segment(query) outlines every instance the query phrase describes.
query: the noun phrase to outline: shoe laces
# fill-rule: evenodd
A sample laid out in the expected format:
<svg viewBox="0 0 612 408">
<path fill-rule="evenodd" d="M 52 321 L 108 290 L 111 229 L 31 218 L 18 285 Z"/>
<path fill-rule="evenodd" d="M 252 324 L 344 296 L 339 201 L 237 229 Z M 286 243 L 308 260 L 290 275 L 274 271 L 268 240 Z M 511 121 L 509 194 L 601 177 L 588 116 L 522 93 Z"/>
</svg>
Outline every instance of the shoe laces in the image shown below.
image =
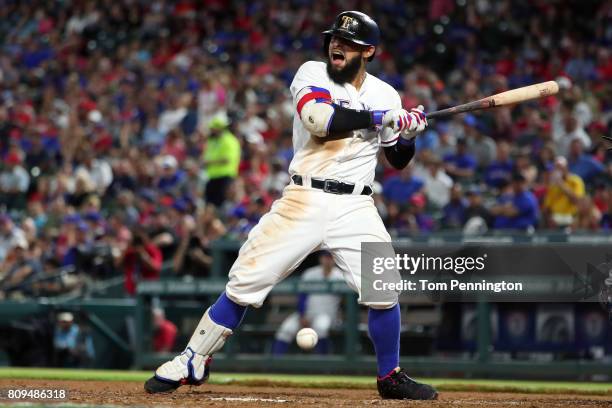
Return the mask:
<svg viewBox="0 0 612 408">
<path fill-rule="evenodd" d="M 392 375 L 393 379 L 396 383 L 402 384 L 410 382 L 414 382 L 407 374 L 403 369 L 401 369 L 394 375 Z"/>
</svg>

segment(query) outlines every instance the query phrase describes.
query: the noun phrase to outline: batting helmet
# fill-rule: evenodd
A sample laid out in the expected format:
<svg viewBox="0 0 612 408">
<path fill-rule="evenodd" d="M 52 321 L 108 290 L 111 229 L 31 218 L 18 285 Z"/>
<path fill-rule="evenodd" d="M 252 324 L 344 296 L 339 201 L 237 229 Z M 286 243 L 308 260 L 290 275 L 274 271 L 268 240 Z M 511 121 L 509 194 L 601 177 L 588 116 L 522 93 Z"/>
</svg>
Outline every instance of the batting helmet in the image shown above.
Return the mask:
<svg viewBox="0 0 612 408">
<path fill-rule="evenodd" d="M 371 46 L 378 46 L 380 39 L 380 31 L 376 22 L 370 16 L 358 11 L 345 11 L 338 15 L 330 29 L 323 32 L 325 36 L 324 49 L 326 54 L 332 35 L 343 38 L 357 44 Z M 367 60 L 371 61 L 374 55 Z"/>
</svg>

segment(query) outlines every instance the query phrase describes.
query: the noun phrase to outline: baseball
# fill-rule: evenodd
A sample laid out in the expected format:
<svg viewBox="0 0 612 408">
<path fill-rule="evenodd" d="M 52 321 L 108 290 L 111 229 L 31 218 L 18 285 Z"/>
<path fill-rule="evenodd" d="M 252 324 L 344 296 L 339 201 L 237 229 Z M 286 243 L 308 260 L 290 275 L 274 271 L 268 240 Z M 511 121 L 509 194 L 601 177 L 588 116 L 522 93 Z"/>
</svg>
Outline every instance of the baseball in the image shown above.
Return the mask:
<svg viewBox="0 0 612 408">
<path fill-rule="evenodd" d="M 318 341 L 318 337 L 316 332 L 311 328 L 303 328 L 297 332 L 296 337 L 296 341 L 299 347 L 305 350 L 309 350 L 315 347 Z"/>
</svg>

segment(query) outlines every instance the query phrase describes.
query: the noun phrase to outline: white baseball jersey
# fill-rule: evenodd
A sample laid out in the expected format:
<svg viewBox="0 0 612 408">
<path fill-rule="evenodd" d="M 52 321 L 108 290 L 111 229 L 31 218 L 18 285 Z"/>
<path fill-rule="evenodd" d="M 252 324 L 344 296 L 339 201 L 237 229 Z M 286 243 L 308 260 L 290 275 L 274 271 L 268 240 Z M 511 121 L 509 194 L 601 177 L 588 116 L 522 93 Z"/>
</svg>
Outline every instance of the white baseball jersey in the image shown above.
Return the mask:
<svg viewBox="0 0 612 408">
<path fill-rule="evenodd" d="M 326 294 L 312 293 L 307 296 L 305 315 L 308 316 L 314 316 L 324 313 L 335 317 L 341 300 L 340 296 L 336 294 Z M 342 273 L 337 267 L 333 267 L 328 277 L 325 277 L 323 267 L 319 265 L 308 269 L 304 272 L 301 279 L 304 281 L 342 281 L 343 277 Z"/>
<path fill-rule="evenodd" d="M 289 173 L 322 178 L 329 178 L 354 183 L 372 184 L 379 146 L 391 146 L 397 142 L 399 134 L 387 127 L 380 130 L 368 130 L 364 129 L 352 131 L 352 137 L 335 140 L 329 140 L 311 135 L 304 126 L 299 115 L 295 115 L 293 123 L 293 137 L 294 157 L 289 168 Z M 329 79 L 325 62 L 308 61 L 299 68 L 290 87 L 296 109 L 304 92 L 304 88 L 309 88 L 314 92 L 329 92 L 332 102 L 343 107 L 358 110 L 385 110 L 401 108 L 401 100 L 396 90 L 386 83 L 368 73 L 359 91 L 352 85 L 348 83 L 341 85 Z"/>
<path fill-rule="evenodd" d="M 260 307 L 272 288 L 290 274 L 313 251 L 324 249 L 331 253 L 347 284 L 359 294 L 359 302 L 375 308 L 390 308 L 397 302 L 397 297 L 378 300 L 370 299 L 362 300 L 361 284 L 362 280 L 361 261 L 362 242 L 390 243 L 391 239 L 370 196 L 360 194 L 364 186 L 373 183 L 379 147 L 395 145 L 400 135 L 387 128 L 374 131 L 364 129 L 352 131 L 348 138 L 339 138 L 332 135 L 321 137 L 310 134 L 302 124 L 299 114 L 300 109 L 309 101 L 333 103 L 352 109 L 383 110 L 402 108 L 398 93 L 390 86 L 372 75 L 367 75 L 359 91 L 349 84 L 338 85 L 328 77 L 325 63 L 309 61 L 300 67 L 291 85 L 291 90 L 296 108 L 293 131 L 294 157 L 290 166 L 290 173 L 306 177 L 303 185 L 290 184 L 284 188 L 282 197 L 274 202 L 270 210 L 251 231 L 229 273 L 226 295 L 237 304 Z M 332 194 L 313 188 L 307 181 L 309 177 L 338 180 L 356 184 L 353 194 Z M 395 257 L 391 245 L 372 250 L 372 257 Z M 291 328 L 297 327 L 297 313 L 292 319 Z M 320 325 L 322 330 L 330 325 L 330 321 Z"/>
</svg>

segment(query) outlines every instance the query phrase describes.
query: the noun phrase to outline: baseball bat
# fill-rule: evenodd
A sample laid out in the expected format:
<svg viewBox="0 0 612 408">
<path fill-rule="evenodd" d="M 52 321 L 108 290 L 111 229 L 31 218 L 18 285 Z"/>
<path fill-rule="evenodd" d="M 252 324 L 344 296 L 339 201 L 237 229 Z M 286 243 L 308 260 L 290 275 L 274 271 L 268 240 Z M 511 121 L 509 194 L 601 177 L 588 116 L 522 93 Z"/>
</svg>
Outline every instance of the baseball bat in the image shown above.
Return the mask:
<svg viewBox="0 0 612 408">
<path fill-rule="evenodd" d="M 426 114 L 427 120 L 444 117 L 456 114 L 486 109 L 514 104 L 523 102 L 556 94 L 560 88 L 555 81 L 548 81 L 514 89 L 500 93 L 475 101 L 470 102 L 445 109 L 428 113 Z"/>
</svg>

